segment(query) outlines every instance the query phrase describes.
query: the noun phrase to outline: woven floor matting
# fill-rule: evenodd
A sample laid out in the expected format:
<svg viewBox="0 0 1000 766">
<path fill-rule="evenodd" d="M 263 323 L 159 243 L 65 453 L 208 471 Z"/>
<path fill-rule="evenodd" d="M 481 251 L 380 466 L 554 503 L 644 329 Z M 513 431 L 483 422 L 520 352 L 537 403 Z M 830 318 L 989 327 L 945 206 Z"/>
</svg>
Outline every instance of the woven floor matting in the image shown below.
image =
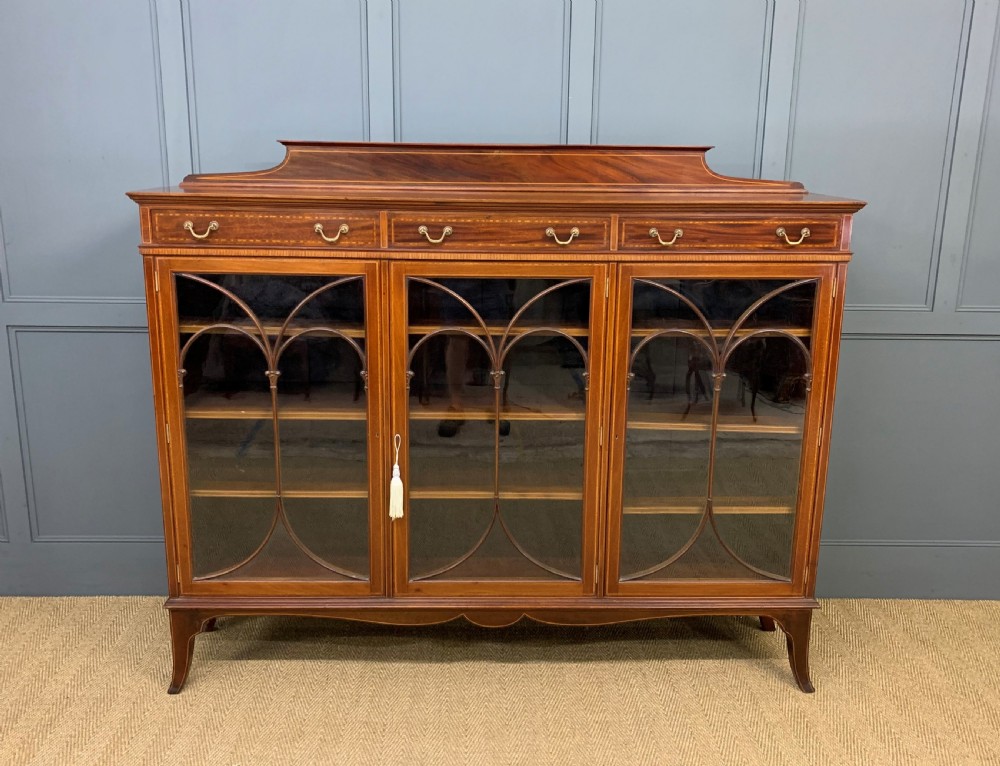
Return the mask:
<svg viewBox="0 0 1000 766">
<path fill-rule="evenodd" d="M 228 618 L 218 632 L 198 637 L 193 669 L 183 694 L 168 697 L 169 656 L 166 617 L 159 598 L 0 598 L 0 765 L 139 764 L 295 764 L 711 764 L 1000 764 L 1000 602 L 826 600 L 814 621 L 812 672 L 817 694 L 803 695 L 793 684 L 780 634 L 764 633 L 748 618 L 668 620 L 590 629 L 552 628 L 525 623 L 501 630 L 480 629 L 463 622 L 431 628 L 404 629 L 295 618 Z"/>
</svg>

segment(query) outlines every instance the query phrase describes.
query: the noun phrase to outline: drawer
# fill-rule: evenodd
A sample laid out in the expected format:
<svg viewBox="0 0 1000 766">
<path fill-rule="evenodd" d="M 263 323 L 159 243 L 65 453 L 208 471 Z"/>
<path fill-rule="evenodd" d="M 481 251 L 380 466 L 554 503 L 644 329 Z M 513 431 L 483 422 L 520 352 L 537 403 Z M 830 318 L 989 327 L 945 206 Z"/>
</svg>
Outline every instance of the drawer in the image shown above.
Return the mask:
<svg viewBox="0 0 1000 766">
<path fill-rule="evenodd" d="M 390 247 L 408 249 L 471 250 L 513 249 L 530 250 L 548 249 L 557 250 L 607 250 L 610 245 L 610 218 L 600 217 L 544 216 L 444 214 L 436 212 L 432 215 L 410 214 L 390 214 L 388 221 Z"/>
<path fill-rule="evenodd" d="M 272 211 L 232 210 L 155 210 L 151 211 L 152 243 L 157 244 L 220 246 L 232 245 L 255 246 L 314 247 L 330 250 L 340 248 L 377 248 L 377 214 L 358 212 L 338 212 L 329 210 L 277 212 Z M 322 226 L 322 233 L 316 230 L 317 223 Z M 185 228 L 189 221 L 192 232 Z M 326 242 L 324 236 L 336 241 Z"/>
<path fill-rule="evenodd" d="M 657 218 L 622 218 L 620 225 L 619 250 L 656 250 L 660 251 L 683 250 L 743 249 L 793 250 L 810 249 L 839 249 L 839 219 L 803 219 L 799 218 L 735 219 L 719 220 L 672 218 L 665 216 Z M 804 230 L 808 230 L 808 235 L 802 238 Z M 656 235 L 651 235 L 651 230 L 655 230 Z M 681 233 L 674 238 L 678 229 Z"/>
</svg>

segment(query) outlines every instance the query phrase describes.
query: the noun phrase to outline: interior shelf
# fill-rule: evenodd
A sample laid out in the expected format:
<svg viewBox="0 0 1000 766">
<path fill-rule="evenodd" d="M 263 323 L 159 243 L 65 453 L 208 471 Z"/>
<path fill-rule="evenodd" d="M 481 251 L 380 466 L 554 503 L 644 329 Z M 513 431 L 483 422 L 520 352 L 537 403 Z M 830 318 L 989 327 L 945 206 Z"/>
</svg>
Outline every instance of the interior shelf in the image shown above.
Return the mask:
<svg viewBox="0 0 1000 766">
<path fill-rule="evenodd" d="M 634 337 L 646 337 L 667 330 L 684 330 L 700 337 L 707 337 L 708 333 L 703 325 L 690 322 L 679 321 L 654 327 L 633 327 L 630 334 Z M 796 337 L 810 337 L 812 328 L 797 326 L 774 324 L 760 326 L 748 326 L 741 328 L 736 332 L 735 337 L 741 337 L 760 330 L 774 330 L 789 334 Z M 717 338 L 724 338 L 729 334 L 731 327 L 726 326 L 713 328 L 711 334 Z"/>
<path fill-rule="evenodd" d="M 259 334 L 256 325 L 247 319 L 236 318 L 230 319 L 216 319 L 180 318 L 178 328 L 179 332 L 186 335 L 193 334 L 213 325 L 221 323 L 232 325 L 255 335 Z M 291 322 L 286 329 L 286 338 L 304 330 L 324 327 L 337 330 L 352 338 L 365 338 L 364 327 L 356 325 L 345 325 L 334 319 L 322 321 L 306 321 L 300 320 Z M 265 333 L 269 336 L 276 336 L 281 328 L 282 324 L 278 322 L 262 321 Z M 206 333 L 215 334 L 236 335 L 235 331 L 221 327 L 212 327 Z"/>
<path fill-rule="evenodd" d="M 514 421 L 584 421 L 586 416 L 585 405 L 583 399 L 568 399 L 560 400 L 555 397 L 534 395 L 535 402 L 513 385 L 506 406 L 501 406 L 500 419 Z M 411 400 L 408 417 L 412 420 L 431 420 L 458 419 L 481 421 L 491 421 L 495 419 L 495 389 L 490 385 L 479 387 L 466 387 L 463 392 L 463 410 L 459 412 L 449 410 L 446 402 L 439 398 L 431 405 L 423 405 Z"/>
<path fill-rule="evenodd" d="M 279 420 L 312 420 L 367 421 L 367 399 L 361 394 L 357 400 L 346 390 L 334 391 L 318 388 L 309 394 L 308 398 L 304 395 L 279 394 L 278 401 Z M 185 416 L 190 419 L 216 419 L 249 420 L 270 419 L 272 414 L 270 393 L 263 391 L 241 391 L 227 397 L 223 394 L 198 391 L 188 395 L 184 398 Z"/>
<path fill-rule="evenodd" d="M 499 496 L 501 500 L 559 500 L 566 501 L 581 500 L 583 496 L 582 490 L 556 487 L 548 488 L 534 487 L 517 489 L 500 489 Z M 488 489 L 480 490 L 444 488 L 424 488 L 414 487 L 409 490 L 408 495 L 410 500 L 435 500 L 493 499 L 494 495 L 493 491 Z"/>
<path fill-rule="evenodd" d="M 463 331 L 480 336 L 484 335 L 483 327 L 477 324 L 431 324 L 415 323 L 409 325 L 408 332 L 412 335 L 425 335 L 445 329 Z M 526 325 L 519 324 L 511 328 L 509 335 L 516 336 L 531 330 L 550 329 L 555 329 L 572 337 L 587 337 L 590 332 L 588 327 L 561 325 L 557 323 Z M 506 325 L 486 324 L 490 336 L 502 336 L 507 329 Z"/>
<path fill-rule="evenodd" d="M 568 408 L 562 409 L 550 408 L 543 411 L 539 410 L 512 408 L 501 409 L 500 419 L 515 421 L 585 421 L 585 412 Z M 492 408 L 488 409 L 465 409 L 460 414 L 445 407 L 427 407 L 418 410 L 414 408 L 410 411 L 410 420 L 432 420 L 459 419 L 481 421 L 492 421 L 496 417 Z"/>
<path fill-rule="evenodd" d="M 258 334 L 256 325 L 245 319 L 222 319 L 214 320 L 191 318 L 182 318 L 179 322 L 178 329 L 181 334 L 192 334 L 216 324 L 223 323 L 233 325 L 253 334 Z M 366 335 L 362 326 L 338 324 L 337 320 L 319 321 L 305 321 L 299 320 L 291 322 L 286 330 L 286 335 L 291 335 L 303 330 L 325 327 L 335 329 L 352 338 L 362 338 Z M 483 328 L 477 324 L 430 324 L 418 323 L 409 325 L 408 332 L 412 335 L 424 335 L 445 329 L 465 331 L 474 335 L 484 335 Z M 552 328 L 573 337 L 586 337 L 590 334 L 587 327 L 554 324 L 517 325 L 509 331 L 512 337 L 527 331 Z M 266 335 L 273 336 L 278 334 L 282 323 L 266 321 L 262 322 Z M 502 336 L 507 329 L 506 325 L 487 324 L 487 328 L 491 336 Z M 233 334 L 233 331 L 222 327 L 212 327 L 207 333 L 214 334 Z"/>
<path fill-rule="evenodd" d="M 711 425 L 711 400 L 702 399 L 685 415 L 685 410 L 689 405 L 683 390 L 672 393 L 656 391 L 652 397 L 646 392 L 643 381 L 636 379 L 632 385 L 629 397 L 627 427 L 639 431 L 678 431 L 709 432 Z M 748 390 L 744 396 L 745 404 L 738 398 L 726 393 L 720 396 L 718 431 L 722 433 L 758 433 L 796 435 L 802 433 L 804 417 L 801 406 L 776 404 L 763 397 L 757 399 L 755 419 L 749 406 L 751 395 Z"/>
<path fill-rule="evenodd" d="M 197 445 L 203 449 L 192 450 L 189 462 L 189 492 L 192 497 L 258 498 L 275 496 L 274 456 L 269 444 L 249 448 L 241 457 L 231 446 Z M 295 442 L 283 440 L 282 467 L 282 496 L 288 498 L 339 498 L 354 499 L 367 498 L 368 493 L 363 444 L 352 444 L 339 451 L 331 451 L 322 456 L 293 454 L 295 449 L 302 449 Z M 351 457 L 352 451 L 360 448 L 362 452 L 361 460 L 356 455 Z"/>
<path fill-rule="evenodd" d="M 745 415 L 720 415 L 717 430 L 721 433 L 760 433 L 783 434 L 802 434 L 802 416 L 791 413 L 773 414 L 769 412 L 765 415 L 759 415 L 755 420 L 749 413 Z M 685 416 L 680 413 L 648 413 L 628 420 L 627 425 L 629 429 L 644 430 L 693 431 L 708 432 L 711 427 L 710 414 L 704 413 Z"/>
<path fill-rule="evenodd" d="M 748 498 L 750 497 L 714 498 L 713 513 L 717 515 L 785 515 L 794 513 L 795 509 L 792 499 L 783 497 Z M 672 498 L 655 498 L 633 501 L 623 506 L 623 515 L 700 515 L 705 511 L 706 497 L 674 497 Z"/>
<path fill-rule="evenodd" d="M 178 328 L 181 334 L 192 334 L 216 324 L 223 323 L 233 325 L 253 334 L 257 334 L 257 326 L 246 320 L 203 320 L 185 319 L 180 321 Z M 289 324 L 285 335 L 292 335 L 303 330 L 327 327 L 337 330 L 352 338 L 365 338 L 364 327 L 339 325 L 329 322 L 307 322 L 297 321 Z M 485 335 L 480 325 L 411 324 L 408 329 L 410 335 L 425 335 L 446 329 L 466 332 L 476 335 Z M 515 336 L 527 331 L 547 329 L 556 330 L 572 337 L 587 337 L 590 332 L 589 327 L 551 325 L 515 326 L 508 335 Z M 633 327 L 631 333 L 633 337 L 644 337 L 670 329 L 682 329 L 699 336 L 707 336 L 707 331 L 701 326 L 673 323 L 669 325 L 644 328 Z M 764 329 L 779 331 L 798 337 L 809 337 L 812 329 L 804 327 L 775 325 L 766 327 L 745 327 L 738 330 L 735 337 L 741 337 L 755 331 Z M 278 323 L 263 322 L 264 331 L 270 336 L 276 336 L 282 326 Z M 507 328 L 499 325 L 486 325 L 490 336 L 503 336 Z M 712 335 L 718 338 L 725 338 L 731 330 L 727 326 L 712 329 Z M 233 334 L 232 330 L 221 327 L 212 327 L 207 333 L 214 334 Z"/>
<path fill-rule="evenodd" d="M 191 488 L 189 494 L 193 497 L 234 498 L 272 498 L 276 496 L 273 485 L 245 483 L 236 484 L 220 482 L 200 484 Z M 283 489 L 282 496 L 287 498 L 367 499 L 368 495 L 367 487 L 338 487 L 317 485 L 313 487 L 296 487 Z M 502 489 L 499 494 L 501 500 L 548 500 L 565 501 L 582 500 L 583 494 L 581 490 L 558 488 Z M 411 488 L 408 493 L 409 500 L 448 500 L 493 499 L 493 490 L 475 490 L 444 488 Z"/>
<path fill-rule="evenodd" d="M 276 494 L 273 483 L 232 482 L 203 482 L 190 488 L 189 493 L 192 497 L 235 498 L 274 498 Z M 313 486 L 299 485 L 283 489 L 282 498 L 366 499 L 368 495 L 367 486 L 335 486 L 318 484 Z"/>
</svg>

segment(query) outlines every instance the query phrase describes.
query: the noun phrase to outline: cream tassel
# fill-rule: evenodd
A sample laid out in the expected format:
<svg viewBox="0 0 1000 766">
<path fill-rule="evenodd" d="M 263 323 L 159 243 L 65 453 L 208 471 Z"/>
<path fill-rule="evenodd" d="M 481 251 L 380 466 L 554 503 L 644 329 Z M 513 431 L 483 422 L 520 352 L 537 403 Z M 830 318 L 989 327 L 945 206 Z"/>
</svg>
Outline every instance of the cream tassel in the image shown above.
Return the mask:
<svg viewBox="0 0 1000 766">
<path fill-rule="evenodd" d="M 401 444 L 401 436 L 397 433 L 394 438 L 395 454 L 395 462 L 393 466 L 392 478 L 390 484 L 389 509 L 389 515 L 390 519 L 399 519 L 403 517 L 403 483 L 400 475 L 399 460 L 399 452 Z"/>
</svg>

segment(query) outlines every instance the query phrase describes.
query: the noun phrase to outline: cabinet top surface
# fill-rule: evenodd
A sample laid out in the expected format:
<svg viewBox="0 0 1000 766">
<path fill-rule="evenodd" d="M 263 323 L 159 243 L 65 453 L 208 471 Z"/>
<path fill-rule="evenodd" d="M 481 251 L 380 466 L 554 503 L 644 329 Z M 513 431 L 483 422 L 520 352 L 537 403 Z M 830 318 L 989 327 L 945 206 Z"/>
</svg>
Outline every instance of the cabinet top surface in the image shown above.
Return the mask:
<svg viewBox="0 0 1000 766">
<path fill-rule="evenodd" d="M 806 207 L 841 213 L 855 213 L 865 203 L 807 193 L 801 183 L 728 177 L 711 171 L 705 157 L 710 147 L 680 147 L 362 143 L 341 143 L 282 141 L 287 155 L 275 168 L 248 172 L 188 175 L 177 188 L 131 192 L 128 196 L 141 204 L 201 199 L 205 201 L 290 198 L 296 201 L 407 204 L 442 203 L 568 206 L 591 205 L 637 207 L 685 205 L 712 208 Z"/>
</svg>

